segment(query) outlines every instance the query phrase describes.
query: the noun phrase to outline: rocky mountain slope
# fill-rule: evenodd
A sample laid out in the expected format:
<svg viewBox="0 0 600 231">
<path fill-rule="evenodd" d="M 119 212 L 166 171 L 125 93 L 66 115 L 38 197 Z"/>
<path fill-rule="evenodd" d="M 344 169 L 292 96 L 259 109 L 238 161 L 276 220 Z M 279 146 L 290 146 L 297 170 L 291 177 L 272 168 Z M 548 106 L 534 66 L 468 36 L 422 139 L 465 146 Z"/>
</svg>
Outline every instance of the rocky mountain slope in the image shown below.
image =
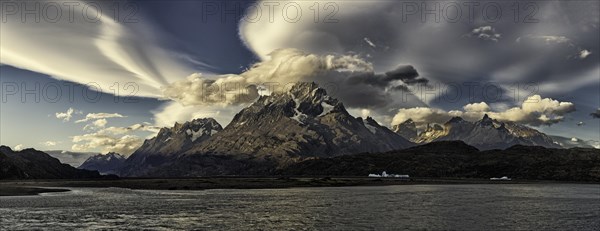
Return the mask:
<svg viewBox="0 0 600 231">
<path fill-rule="evenodd" d="M 308 176 L 366 176 L 371 173 L 379 173 L 383 171 L 396 174 L 407 174 L 413 177 L 455 177 L 486 178 L 507 176 L 516 179 L 546 180 L 587 181 L 600 182 L 600 150 L 579 148 L 569 149 L 554 149 L 541 147 L 517 145 L 504 150 L 495 150 L 481 151 L 460 141 L 439 141 L 403 150 L 384 153 L 362 154 L 309 160 L 291 165 L 284 169 L 280 170 L 276 173 L 281 175 Z"/>
<path fill-rule="evenodd" d="M 326 91 L 313 83 L 296 83 L 289 91 L 260 97 L 254 103 L 240 111 L 226 128 L 200 143 L 196 144 L 160 168 L 145 172 L 145 176 L 186 176 L 264 174 L 307 158 L 328 157 L 366 152 L 382 152 L 410 147 L 414 144 L 385 127 L 380 125 L 371 118 L 355 118 L 348 113 L 341 102 L 327 95 Z M 126 162 L 138 162 L 132 156 Z M 142 153 L 142 148 L 135 153 Z"/>
<path fill-rule="evenodd" d="M 502 122 L 492 119 L 486 115 L 480 120 L 475 122 L 467 121 L 459 117 L 455 117 L 451 119 L 443 125 L 434 124 L 428 125 L 426 129 L 411 140 L 417 143 L 428 143 L 438 141 L 447 141 L 460 140 L 481 150 L 498 149 L 504 149 L 516 145 L 540 146 L 551 148 L 560 148 L 561 146 L 553 141 L 548 135 L 526 126 L 510 122 Z M 413 134 L 412 128 L 407 129 L 402 127 L 404 123 L 397 126 L 397 133 L 401 134 L 409 132 Z"/>
<path fill-rule="evenodd" d="M 417 137 L 418 135 L 418 131 L 416 125 L 412 119 L 409 119 L 404 122 L 400 124 L 392 126 L 392 130 L 404 138 L 408 140 L 414 141 Z"/>
<path fill-rule="evenodd" d="M 126 159 L 125 157 L 117 153 L 112 152 L 105 154 L 100 154 L 90 157 L 83 163 L 77 168 L 80 169 L 91 170 L 95 170 L 104 175 L 111 174 L 117 174 L 119 170 L 122 166 Z"/>
<path fill-rule="evenodd" d="M 14 151 L 10 148 L 6 146 L 0 146 L 0 179 L 70 179 L 93 178 L 97 178 L 101 177 L 97 171 L 81 170 L 66 164 L 61 163 L 58 159 L 54 158 L 43 152 L 32 149 L 26 149 L 19 151 Z"/>
<path fill-rule="evenodd" d="M 289 92 L 279 93 L 269 96 L 261 96 L 256 102 L 239 112 L 225 129 L 199 146 L 187 151 L 188 155 L 209 153 L 216 154 L 239 154 L 252 155 L 258 158 L 273 158 L 292 159 L 298 157 L 315 157 L 334 156 L 366 152 L 380 152 L 410 147 L 411 143 L 370 118 L 364 120 L 352 117 L 346 110 L 341 102 L 328 96 L 324 89 L 319 88 L 315 83 L 298 83 L 292 87 Z"/>
<path fill-rule="evenodd" d="M 202 118 L 186 122 L 182 124 L 176 122 L 173 128 L 161 128 L 156 137 L 144 141 L 143 145 L 134 152 L 125 162 L 119 171 L 119 175 L 128 176 L 142 176 L 160 166 L 176 159 L 181 154 L 200 144 L 219 132 L 223 130 L 222 126 L 215 120 L 211 118 Z"/>
</svg>

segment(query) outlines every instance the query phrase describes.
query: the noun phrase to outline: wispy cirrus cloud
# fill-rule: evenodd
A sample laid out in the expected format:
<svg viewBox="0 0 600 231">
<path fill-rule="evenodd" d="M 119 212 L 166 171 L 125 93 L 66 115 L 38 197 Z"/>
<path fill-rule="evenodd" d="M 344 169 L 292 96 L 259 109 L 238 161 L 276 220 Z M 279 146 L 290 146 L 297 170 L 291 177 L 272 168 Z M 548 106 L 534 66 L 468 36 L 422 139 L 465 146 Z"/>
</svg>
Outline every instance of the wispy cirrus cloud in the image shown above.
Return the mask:
<svg viewBox="0 0 600 231">
<path fill-rule="evenodd" d="M 116 4 L 125 4 L 121 2 L 107 2 L 97 1 L 92 5 L 84 1 L 73 1 L 57 3 L 35 0 L 18 2 L 2 2 L 2 12 L 17 11 L 3 16 L 0 50 L 0 58 L 3 65 L 8 65 L 48 75 L 61 80 L 65 80 L 90 86 L 93 90 L 99 88 L 107 91 L 116 83 L 135 82 L 139 88 L 135 96 L 160 97 L 160 86 L 182 78 L 196 71 L 195 68 L 204 64 L 194 60 L 190 55 L 163 47 L 160 42 L 160 34 L 155 34 L 151 27 L 142 20 L 142 14 L 135 14 L 131 20 L 117 19 L 111 14 Z M 55 22 L 44 17 L 39 20 L 34 20 L 33 16 L 22 18 L 25 9 L 44 9 L 49 3 L 62 13 Z"/>
<path fill-rule="evenodd" d="M 81 123 L 86 122 L 91 120 L 95 120 L 111 118 L 120 118 L 127 117 L 117 113 L 89 113 L 84 117 L 86 118 L 75 121 L 75 123 Z M 100 124 L 103 122 L 97 122 Z"/>
</svg>

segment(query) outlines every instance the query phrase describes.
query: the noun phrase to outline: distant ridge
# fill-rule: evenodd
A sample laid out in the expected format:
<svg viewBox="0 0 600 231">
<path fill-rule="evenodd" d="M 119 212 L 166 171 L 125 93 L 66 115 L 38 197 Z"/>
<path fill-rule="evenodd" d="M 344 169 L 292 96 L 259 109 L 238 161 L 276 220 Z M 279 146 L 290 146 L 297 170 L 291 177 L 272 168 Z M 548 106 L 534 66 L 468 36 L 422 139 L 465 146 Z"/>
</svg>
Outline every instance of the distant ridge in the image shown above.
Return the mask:
<svg viewBox="0 0 600 231">
<path fill-rule="evenodd" d="M 66 164 L 61 163 L 58 159 L 52 157 L 46 153 L 29 148 L 18 151 L 14 151 L 10 148 L 6 146 L 0 146 L 0 179 L 71 179 L 94 178 L 101 178 L 100 174 L 96 171 L 80 170 Z"/>
<path fill-rule="evenodd" d="M 119 169 L 121 168 L 126 159 L 125 157 L 117 153 L 112 152 L 105 154 L 98 154 L 94 156 L 90 157 L 83 163 L 77 169 L 84 169 L 88 170 L 97 171 L 101 174 L 105 175 L 110 174 L 118 174 Z"/>
<path fill-rule="evenodd" d="M 520 145 L 539 146 L 551 148 L 559 148 L 563 147 L 549 136 L 532 128 L 512 122 L 502 122 L 492 119 L 486 113 L 481 120 L 474 122 L 470 122 L 465 120 L 460 117 L 454 117 L 442 125 L 435 124 L 431 125 L 427 125 L 426 129 L 410 140 L 420 144 L 428 143 L 438 141 L 453 141 L 460 140 L 481 150 L 500 149 L 504 149 L 516 145 Z M 414 134 L 413 127 L 403 123 L 395 126 L 395 131 L 399 134 L 406 136 L 406 134 Z M 413 120 L 407 120 L 409 123 Z"/>
</svg>

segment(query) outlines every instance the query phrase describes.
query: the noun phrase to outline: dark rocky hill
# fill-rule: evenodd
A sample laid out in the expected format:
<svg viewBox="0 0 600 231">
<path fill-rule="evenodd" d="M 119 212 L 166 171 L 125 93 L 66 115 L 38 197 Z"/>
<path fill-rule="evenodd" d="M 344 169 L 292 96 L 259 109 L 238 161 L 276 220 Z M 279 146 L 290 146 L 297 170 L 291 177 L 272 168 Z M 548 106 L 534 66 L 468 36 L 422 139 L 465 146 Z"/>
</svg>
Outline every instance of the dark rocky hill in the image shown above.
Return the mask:
<svg viewBox="0 0 600 231">
<path fill-rule="evenodd" d="M 32 149 L 26 149 L 19 151 L 14 151 L 6 146 L 0 146 L 0 179 L 70 179 L 93 178 L 98 178 L 102 176 L 96 171 L 83 170 L 75 168 L 67 164 L 63 164 L 57 159 L 43 152 Z"/>
</svg>

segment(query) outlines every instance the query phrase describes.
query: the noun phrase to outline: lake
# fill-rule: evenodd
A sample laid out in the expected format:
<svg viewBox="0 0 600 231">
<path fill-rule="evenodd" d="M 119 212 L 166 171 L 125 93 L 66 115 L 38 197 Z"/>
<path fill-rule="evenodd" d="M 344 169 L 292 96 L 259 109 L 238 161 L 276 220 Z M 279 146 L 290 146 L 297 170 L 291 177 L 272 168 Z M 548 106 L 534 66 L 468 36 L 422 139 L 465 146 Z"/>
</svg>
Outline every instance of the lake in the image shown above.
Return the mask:
<svg viewBox="0 0 600 231">
<path fill-rule="evenodd" d="M 256 229 L 299 230 L 429 229 L 512 230 L 518 229 L 571 230 L 600 230 L 600 184 L 473 184 L 469 185 L 399 185 L 393 186 L 268 189 L 227 189 L 192 191 L 134 190 L 116 188 L 70 188 L 72 192 L 48 193 L 36 196 L 0 197 L 1 229 L 38 229 L 50 227 L 56 229 L 184 229 L 241 230 Z"/>
</svg>

